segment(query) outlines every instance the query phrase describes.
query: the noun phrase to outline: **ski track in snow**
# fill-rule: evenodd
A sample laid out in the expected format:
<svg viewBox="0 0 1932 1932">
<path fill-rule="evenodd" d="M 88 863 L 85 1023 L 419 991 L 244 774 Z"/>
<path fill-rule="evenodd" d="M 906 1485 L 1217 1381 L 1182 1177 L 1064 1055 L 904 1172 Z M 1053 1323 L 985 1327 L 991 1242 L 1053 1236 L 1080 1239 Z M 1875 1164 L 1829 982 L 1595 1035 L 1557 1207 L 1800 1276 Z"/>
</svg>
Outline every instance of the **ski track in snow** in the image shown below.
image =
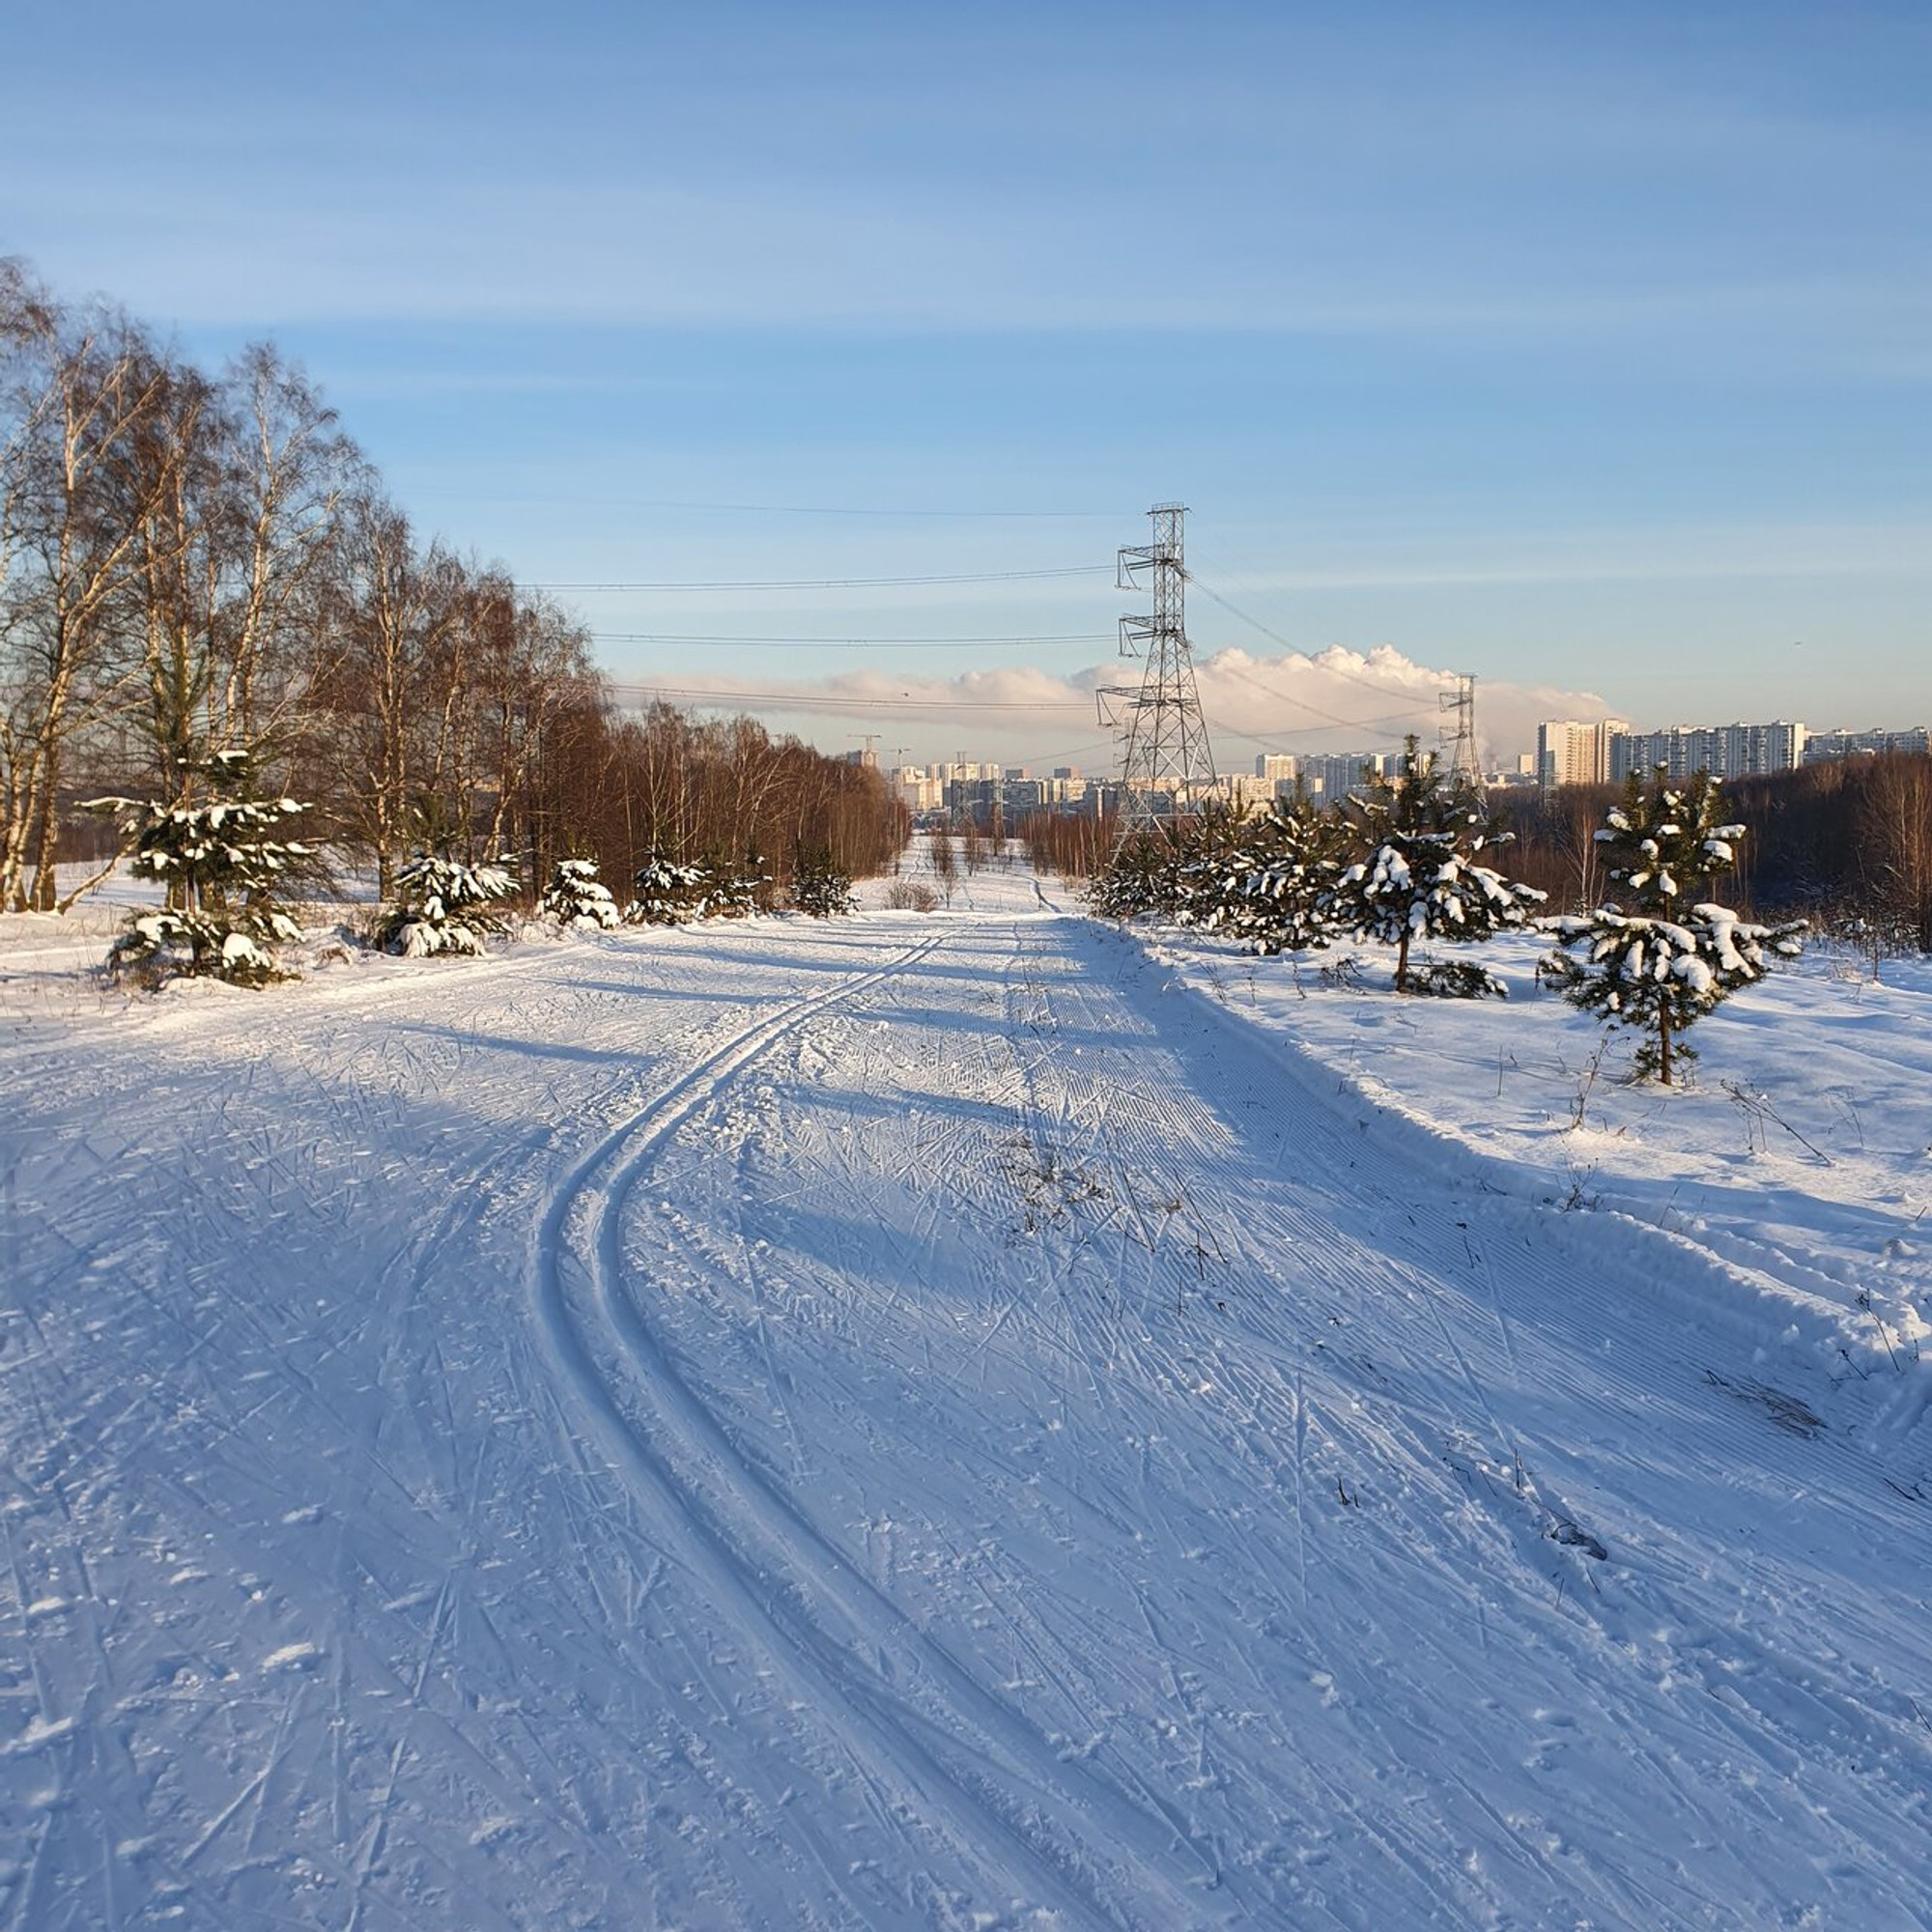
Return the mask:
<svg viewBox="0 0 1932 1932">
<path fill-rule="evenodd" d="M 121 1008 L 35 989 L 8 1065 L 0 1393 L 0 1928 L 120 1925 L 1045 1927 L 1923 1927 L 1932 1923 L 1932 1716 L 1923 1427 L 1882 1414 L 1887 1389 L 1769 1358 L 1778 1309 L 1723 1259 L 1654 1226 L 1544 1207 L 1213 1003 L 1187 996 L 1141 945 L 1065 911 L 1027 874 L 962 879 L 953 915 L 621 935 L 255 996 Z"/>
</svg>

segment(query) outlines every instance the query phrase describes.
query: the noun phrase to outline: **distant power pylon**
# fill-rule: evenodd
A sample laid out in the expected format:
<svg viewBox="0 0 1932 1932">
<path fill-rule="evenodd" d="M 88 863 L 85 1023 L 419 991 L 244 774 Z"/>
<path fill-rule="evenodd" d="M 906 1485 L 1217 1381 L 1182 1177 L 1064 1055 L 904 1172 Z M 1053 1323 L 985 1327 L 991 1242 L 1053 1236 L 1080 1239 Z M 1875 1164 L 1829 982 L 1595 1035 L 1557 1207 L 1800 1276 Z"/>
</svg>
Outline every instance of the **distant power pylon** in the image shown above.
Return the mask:
<svg viewBox="0 0 1932 1932">
<path fill-rule="evenodd" d="M 1475 689 L 1477 680 L 1474 674 L 1457 674 L 1453 688 L 1440 694 L 1439 708 L 1444 714 L 1453 714 L 1453 719 L 1441 726 L 1438 734 L 1442 744 L 1448 748 L 1449 776 L 1452 781 L 1463 781 L 1480 787 L 1482 776 L 1475 732 Z"/>
<path fill-rule="evenodd" d="M 1121 617 L 1120 646 L 1122 657 L 1146 656 L 1139 690 L 1124 686 L 1103 687 L 1098 695 L 1102 724 L 1122 732 L 1120 838 L 1139 829 L 1167 827 L 1189 803 L 1212 795 L 1214 769 L 1184 625 L 1184 505 L 1170 503 L 1151 508 L 1152 542 L 1120 549 L 1117 582 L 1123 589 L 1152 589 L 1152 614 Z"/>
</svg>

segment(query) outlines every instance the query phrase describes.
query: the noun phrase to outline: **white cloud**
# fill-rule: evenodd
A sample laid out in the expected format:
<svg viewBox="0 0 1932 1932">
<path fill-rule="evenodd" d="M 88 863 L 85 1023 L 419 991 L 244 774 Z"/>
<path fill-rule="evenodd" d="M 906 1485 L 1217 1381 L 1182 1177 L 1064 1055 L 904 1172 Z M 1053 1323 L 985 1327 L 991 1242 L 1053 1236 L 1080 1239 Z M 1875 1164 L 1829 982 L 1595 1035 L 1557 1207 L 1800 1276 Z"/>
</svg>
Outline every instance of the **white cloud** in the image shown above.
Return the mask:
<svg viewBox="0 0 1932 1932">
<path fill-rule="evenodd" d="M 1097 690 L 1138 683 L 1139 667 L 1106 662 L 1065 676 L 1023 665 L 941 676 L 867 669 L 806 680 L 716 675 L 692 684 L 618 681 L 618 697 L 639 702 L 658 694 L 673 704 L 711 711 L 747 710 L 834 748 L 841 741 L 840 724 L 880 734 L 890 762 L 902 742 L 915 762 L 954 755 L 1039 761 L 1086 737 L 1104 753 L 1104 730 L 1095 730 Z M 1336 644 L 1319 653 L 1258 657 L 1236 648 L 1213 652 L 1197 663 L 1198 685 L 1220 769 L 1244 770 L 1262 750 L 1314 753 L 1391 748 L 1411 730 L 1433 744 L 1442 718 L 1438 696 L 1453 684 L 1454 673 L 1417 664 L 1389 645 L 1359 652 Z M 1604 718 L 1611 708 L 1596 693 L 1496 681 L 1478 685 L 1478 737 L 1496 760 L 1533 747 L 1537 723 L 1549 718 Z M 1105 769 L 1111 760 L 1102 755 L 1090 768 Z"/>
</svg>

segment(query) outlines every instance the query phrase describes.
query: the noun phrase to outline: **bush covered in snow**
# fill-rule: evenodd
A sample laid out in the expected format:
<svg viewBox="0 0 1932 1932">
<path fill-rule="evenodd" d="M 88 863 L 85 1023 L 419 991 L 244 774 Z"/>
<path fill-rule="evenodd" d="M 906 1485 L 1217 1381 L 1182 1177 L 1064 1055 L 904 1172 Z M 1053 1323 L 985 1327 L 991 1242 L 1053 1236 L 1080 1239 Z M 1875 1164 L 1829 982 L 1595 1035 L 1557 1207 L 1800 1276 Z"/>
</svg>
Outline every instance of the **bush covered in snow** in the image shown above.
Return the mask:
<svg viewBox="0 0 1932 1932">
<path fill-rule="evenodd" d="M 292 872 L 318 865 L 310 847 L 278 836 L 286 821 L 307 809 L 289 797 L 256 797 L 256 760 L 247 751 L 229 751 L 191 764 L 185 773 L 190 786 L 205 785 L 208 796 L 168 805 L 119 798 L 96 799 L 88 809 L 113 815 L 134 847 L 128 867 L 136 876 L 160 882 L 167 895 L 162 909 L 130 914 L 127 930 L 112 944 L 106 964 L 113 973 L 135 971 L 156 981 L 175 974 L 212 977 L 253 987 L 291 976 L 276 960 L 272 948 L 303 938 L 302 928 L 278 902 Z"/>
<path fill-rule="evenodd" d="M 748 853 L 742 861 L 714 860 L 708 868 L 713 880 L 712 894 L 705 917 L 748 918 L 770 909 L 776 890 L 767 860 L 755 850 Z"/>
<path fill-rule="evenodd" d="M 1582 917 L 1562 917 L 1545 923 L 1563 950 L 1545 960 L 1544 969 L 1573 1004 L 1607 1022 L 1646 1033 L 1634 1060 L 1638 1075 L 1672 1084 L 1673 1060 L 1694 1061 L 1696 1055 L 1679 1036 L 1739 987 L 1762 978 L 1771 956 L 1795 956 L 1804 922 L 1769 926 L 1742 922 L 1734 911 L 1708 899 L 1683 905 L 1687 893 L 1732 869 L 1742 826 L 1719 822 L 1719 781 L 1704 772 L 1674 789 L 1662 768 L 1647 780 L 1632 774 L 1621 801 L 1596 835 L 1619 899 Z"/>
<path fill-rule="evenodd" d="M 396 900 L 384 909 L 377 928 L 378 943 L 390 952 L 412 957 L 441 953 L 475 954 L 483 952 L 488 937 L 501 928 L 504 917 L 497 908 L 514 888 L 513 872 L 507 862 L 471 866 L 445 856 L 419 855 L 396 873 Z"/>
<path fill-rule="evenodd" d="M 614 929 L 620 923 L 619 912 L 610 892 L 601 882 L 595 861 L 574 858 L 557 861 L 538 909 L 565 928 Z"/>
</svg>

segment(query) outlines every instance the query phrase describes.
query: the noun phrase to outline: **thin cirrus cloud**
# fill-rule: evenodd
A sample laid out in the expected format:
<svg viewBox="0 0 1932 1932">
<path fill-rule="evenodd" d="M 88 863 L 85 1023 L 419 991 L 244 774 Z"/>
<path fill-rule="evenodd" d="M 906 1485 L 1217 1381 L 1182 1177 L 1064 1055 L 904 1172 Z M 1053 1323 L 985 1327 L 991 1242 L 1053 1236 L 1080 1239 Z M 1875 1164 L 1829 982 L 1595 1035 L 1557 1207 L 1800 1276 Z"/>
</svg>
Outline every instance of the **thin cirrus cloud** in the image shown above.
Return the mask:
<svg viewBox="0 0 1932 1932">
<path fill-rule="evenodd" d="M 506 322 L 873 328 L 1222 331 L 1575 345 L 1617 341 L 1625 355 L 1663 352 L 1757 362 L 1824 348 L 1848 367 L 1873 355 L 1909 366 L 1932 298 L 1907 272 L 1889 282 L 1853 274 L 1812 279 L 1745 271 L 1616 275 L 1582 262 L 1554 272 L 1526 256 L 1479 270 L 1409 266 L 1338 245 L 1285 263 L 1245 253 L 1206 228 L 1174 246 L 1163 277 L 1122 277 L 1105 218 L 1041 195 L 1025 213 L 871 187 L 827 196 L 793 187 L 424 184 L 406 207 L 352 205 L 298 181 L 205 192 L 148 189 L 135 202 L 87 209 L 94 195 L 80 188 L 11 222 L 44 270 L 65 283 L 122 286 L 136 302 L 187 325 L 244 326 L 272 321 Z M 273 198 L 272 225 L 257 196 Z"/>
</svg>

